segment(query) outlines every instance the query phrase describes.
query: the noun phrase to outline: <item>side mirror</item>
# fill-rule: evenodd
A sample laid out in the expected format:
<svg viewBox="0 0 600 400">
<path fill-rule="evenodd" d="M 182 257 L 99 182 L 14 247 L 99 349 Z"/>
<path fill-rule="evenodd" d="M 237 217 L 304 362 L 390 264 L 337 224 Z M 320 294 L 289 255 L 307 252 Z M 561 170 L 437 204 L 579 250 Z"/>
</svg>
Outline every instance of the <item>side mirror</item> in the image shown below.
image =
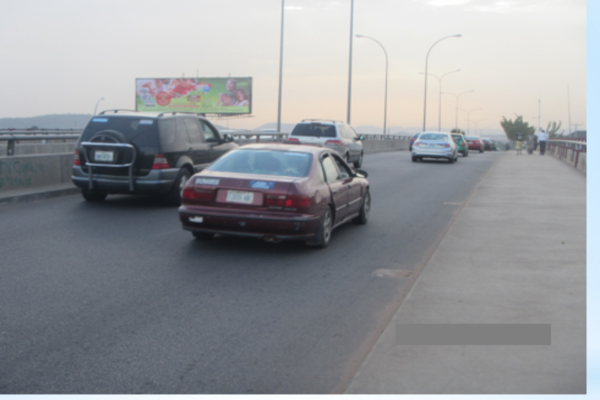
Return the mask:
<svg viewBox="0 0 600 400">
<path fill-rule="evenodd" d="M 365 137 L 362 135 L 357 136 L 359 137 L 355 137 L 356 142 L 357 141 L 361 141 L 365 140 Z"/>
<path fill-rule="evenodd" d="M 223 137 L 223 142 L 226 143 L 233 142 L 234 140 L 234 138 L 229 134 L 224 134 Z"/>
<path fill-rule="evenodd" d="M 367 170 L 366 172 L 365 170 L 358 168 L 357 167 L 354 171 L 354 175 L 358 177 L 365 178 L 369 177 L 368 176 Z"/>
</svg>

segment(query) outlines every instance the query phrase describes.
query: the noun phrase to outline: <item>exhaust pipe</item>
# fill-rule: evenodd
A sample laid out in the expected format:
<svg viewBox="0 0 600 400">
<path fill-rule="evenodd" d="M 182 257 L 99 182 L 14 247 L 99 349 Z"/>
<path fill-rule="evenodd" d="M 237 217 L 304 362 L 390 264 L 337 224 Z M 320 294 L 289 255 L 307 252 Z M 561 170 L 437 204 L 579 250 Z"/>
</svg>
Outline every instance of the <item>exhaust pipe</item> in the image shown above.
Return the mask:
<svg viewBox="0 0 600 400">
<path fill-rule="evenodd" d="M 274 236 L 270 235 L 265 235 L 263 238 L 264 241 L 270 243 L 278 243 L 282 241 L 282 239 L 280 239 Z"/>
</svg>

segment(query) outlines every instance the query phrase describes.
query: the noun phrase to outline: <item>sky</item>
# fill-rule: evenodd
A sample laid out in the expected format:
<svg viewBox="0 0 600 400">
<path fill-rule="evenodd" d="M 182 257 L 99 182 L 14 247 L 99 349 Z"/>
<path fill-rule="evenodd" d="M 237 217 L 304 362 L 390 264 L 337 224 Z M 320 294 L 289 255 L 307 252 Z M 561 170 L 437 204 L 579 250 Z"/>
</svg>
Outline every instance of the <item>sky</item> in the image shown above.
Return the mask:
<svg viewBox="0 0 600 400">
<path fill-rule="evenodd" d="M 104 98 L 97 109 L 134 108 L 135 79 L 150 77 L 247 77 L 253 77 L 252 117 L 227 121 L 231 129 L 251 129 L 277 120 L 282 0 L 130 0 L 126 1 L 104 0 L 1 0 L 0 7 L 0 64 L 6 78 L 0 98 L 0 118 L 34 116 L 58 113 L 92 113 L 99 99 Z M 424 107 L 424 75 L 426 56 L 429 48 L 428 73 L 438 76 L 461 69 L 442 78 L 442 101 L 441 130 L 453 128 L 457 120 L 459 128 L 476 133 L 487 130 L 502 132 L 499 120 L 520 115 L 533 126 L 554 121 L 560 121 L 567 132 L 570 112 L 571 128 L 586 129 L 586 0 L 354 0 L 353 33 L 371 37 L 383 45 L 388 55 L 387 126 L 393 129 L 422 127 Z M 351 1 L 285 0 L 282 85 L 282 123 L 293 124 L 305 118 L 347 119 L 348 106 Z M 351 125 L 360 126 L 371 125 L 381 130 L 384 123 L 386 59 L 381 47 L 373 40 L 353 37 L 352 54 Z M 440 90 L 438 78 L 428 77 L 427 130 L 437 130 Z M 457 34 L 463 37 L 445 39 L 431 47 L 438 39 Z"/>
</svg>

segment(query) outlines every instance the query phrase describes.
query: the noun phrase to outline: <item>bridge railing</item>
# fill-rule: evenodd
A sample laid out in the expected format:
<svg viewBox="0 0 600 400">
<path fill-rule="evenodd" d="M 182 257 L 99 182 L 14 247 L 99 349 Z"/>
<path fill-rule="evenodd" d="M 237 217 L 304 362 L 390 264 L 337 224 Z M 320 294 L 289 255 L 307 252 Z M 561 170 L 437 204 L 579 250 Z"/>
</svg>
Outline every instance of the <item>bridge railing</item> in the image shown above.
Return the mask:
<svg viewBox="0 0 600 400">
<path fill-rule="evenodd" d="M 556 139 L 550 139 L 547 143 L 547 152 L 557 158 L 564 161 L 569 164 L 585 173 L 586 173 L 587 155 L 587 144 L 586 139 L 572 139 L 568 140 Z"/>
</svg>

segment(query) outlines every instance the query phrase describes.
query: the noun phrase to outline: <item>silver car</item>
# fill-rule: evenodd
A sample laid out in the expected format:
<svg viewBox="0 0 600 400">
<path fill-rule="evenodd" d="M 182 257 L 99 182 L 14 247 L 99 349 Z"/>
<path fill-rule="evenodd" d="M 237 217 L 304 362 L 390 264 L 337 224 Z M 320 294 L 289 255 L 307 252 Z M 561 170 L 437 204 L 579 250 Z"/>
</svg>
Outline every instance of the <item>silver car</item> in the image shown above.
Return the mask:
<svg viewBox="0 0 600 400">
<path fill-rule="evenodd" d="M 449 133 L 441 132 L 423 132 L 418 137 L 412 147 L 412 161 L 415 162 L 424 158 L 440 158 L 447 159 L 449 163 L 453 163 L 458 160 L 458 149 L 452 137 Z"/>
<path fill-rule="evenodd" d="M 287 143 L 293 143 L 312 144 L 330 148 L 336 151 L 344 157 L 345 161 L 349 164 L 353 163 L 355 168 L 360 168 L 362 165 L 364 151 L 362 144 L 363 136 L 357 134 L 351 126 L 341 121 L 305 119 L 294 127 L 287 139 Z"/>
</svg>

